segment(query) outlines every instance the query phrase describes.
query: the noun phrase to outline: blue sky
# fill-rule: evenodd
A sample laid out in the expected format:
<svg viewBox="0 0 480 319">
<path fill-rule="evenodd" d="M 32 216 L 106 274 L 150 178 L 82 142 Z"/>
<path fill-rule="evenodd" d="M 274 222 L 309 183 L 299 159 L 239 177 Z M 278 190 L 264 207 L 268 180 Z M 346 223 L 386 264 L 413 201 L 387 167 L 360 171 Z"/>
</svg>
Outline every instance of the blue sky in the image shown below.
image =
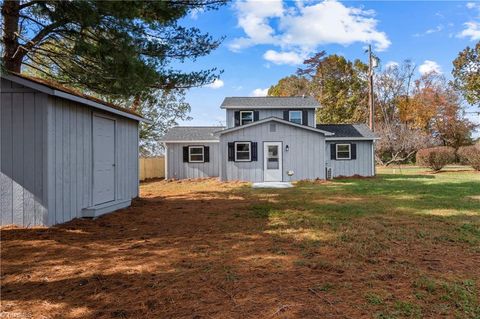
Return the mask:
<svg viewBox="0 0 480 319">
<path fill-rule="evenodd" d="M 287 2 L 273 1 L 244 1 L 234 2 L 216 11 L 198 12 L 184 19 L 181 24 L 197 27 L 215 37 L 226 37 L 221 46 L 211 54 L 181 67 L 186 70 L 194 70 L 216 67 L 224 71 L 219 81 L 208 87 L 191 89 L 186 97 L 192 108 L 191 115 L 193 119 L 181 125 L 217 125 L 225 120 L 224 111 L 219 108 L 224 96 L 250 96 L 264 94 L 266 89 L 283 77 L 294 73 L 303 59 L 315 52 L 325 50 L 329 54 L 340 54 L 351 60 L 358 58 L 367 61 L 363 50 L 366 44 L 372 44 L 383 65 L 410 59 L 417 65 L 418 72 L 435 69 L 450 78 L 453 60 L 461 50 L 480 41 L 480 2 L 437 2 L 429 1 L 419 2 L 407 1 L 401 2 L 381 1 L 317 1 Z M 470 114 L 470 118 L 479 121 L 478 115 Z"/>
</svg>

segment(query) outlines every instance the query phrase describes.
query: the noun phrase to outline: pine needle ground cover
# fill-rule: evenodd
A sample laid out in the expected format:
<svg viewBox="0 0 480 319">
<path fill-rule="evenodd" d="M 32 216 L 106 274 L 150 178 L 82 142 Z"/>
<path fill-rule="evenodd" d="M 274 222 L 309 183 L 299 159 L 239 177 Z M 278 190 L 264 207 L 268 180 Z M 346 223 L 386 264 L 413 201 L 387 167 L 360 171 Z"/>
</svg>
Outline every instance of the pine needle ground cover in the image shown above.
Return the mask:
<svg viewBox="0 0 480 319">
<path fill-rule="evenodd" d="M 95 220 L 76 220 L 56 227 L 26 229 L 2 228 L 1 265 L 1 318 L 357 318 L 480 318 L 480 174 L 464 168 L 449 168 L 435 175 L 418 168 L 379 169 L 376 178 L 355 178 L 313 182 L 300 182 L 292 189 L 253 189 L 246 183 L 223 183 L 213 180 L 167 182 L 158 181 L 141 184 L 141 198 L 131 207 Z"/>
</svg>

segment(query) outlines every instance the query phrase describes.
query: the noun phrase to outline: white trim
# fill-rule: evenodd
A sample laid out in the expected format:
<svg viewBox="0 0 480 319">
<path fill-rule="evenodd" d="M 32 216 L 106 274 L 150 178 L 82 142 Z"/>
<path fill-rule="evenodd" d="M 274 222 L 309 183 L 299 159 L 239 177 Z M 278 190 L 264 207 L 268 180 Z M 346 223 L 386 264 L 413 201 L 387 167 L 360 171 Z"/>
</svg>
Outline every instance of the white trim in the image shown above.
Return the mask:
<svg viewBox="0 0 480 319">
<path fill-rule="evenodd" d="M 164 144 L 165 149 L 164 160 L 165 178 L 167 181 L 169 177 L 168 170 L 168 148 L 166 144 Z"/>
<path fill-rule="evenodd" d="M 192 146 L 188 146 L 188 162 L 191 163 L 204 163 L 205 161 L 205 155 L 204 146 L 200 145 L 190 145 Z M 201 155 L 199 154 L 191 154 L 191 149 L 193 149 L 194 148 L 201 149 L 202 151 L 201 156 L 202 154 L 202 160 L 192 160 L 191 157 L 193 155 Z"/>
<path fill-rule="evenodd" d="M 253 126 L 273 121 L 296 127 L 315 132 L 324 134 L 326 136 L 332 136 L 335 134 L 330 132 L 318 129 L 310 126 L 297 124 L 295 123 L 284 120 L 277 117 L 270 117 L 263 119 L 249 124 L 237 126 L 217 132 L 217 134 L 221 135 L 239 130 L 245 129 Z"/>
<path fill-rule="evenodd" d="M 376 170 L 375 165 L 375 140 L 372 144 L 371 142 L 372 156 L 372 175 L 370 176 L 374 176 L 376 175 L 375 168 Z"/>
<path fill-rule="evenodd" d="M 240 125 L 245 125 L 250 124 L 254 122 L 254 111 L 248 110 L 250 111 L 239 111 L 240 123 Z M 251 113 L 251 115 L 252 119 L 250 123 L 244 124 L 243 123 L 242 114 L 244 113 Z"/>
<path fill-rule="evenodd" d="M 335 152 L 336 150 L 335 159 L 338 160 L 351 160 L 351 144 L 347 143 L 343 143 L 345 144 L 335 144 Z M 346 157 L 339 158 L 338 153 L 339 152 L 338 149 L 339 146 L 348 146 L 348 151 L 349 155 L 347 159 Z"/>
<path fill-rule="evenodd" d="M 234 142 L 234 156 L 235 162 L 250 162 L 251 160 L 252 147 L 251 142 L 245 142 L 239 141 L 241 142 Z M 237 145 L 239 144 L 248 144 L 249 146 L 249 158 L 247 159 L 238 159 L 237 156 Z M 246 153 L 246 151 L 241 151 L 242 153 Z"/>
<path fill-rule="evenodd" d="M 296 124 L 302 124 L 303 122 L 303 110 L 290 110 L 288 111 L 289 117 L 289 121 Z M 296 112 L 298 113 L 299 111 L 300 115 L 300 123 L 292 122 L 291 115 L 292 112 Z"/>
<path fill-rule="evenodd" d="M 326 141 L 371 141 L 378 140 L 381 138 L 377 137 L 369 137 L 371 138 L 365 137 L 326 137 Z"/>
<path fill-rule="evenodd" d="M 169 141 L 160 141 L 165 144 L 166 143 L 181 143 L 185 144 L 196 143 L 219 143 L 219 140 L 173 140 Z"/>
</svg>

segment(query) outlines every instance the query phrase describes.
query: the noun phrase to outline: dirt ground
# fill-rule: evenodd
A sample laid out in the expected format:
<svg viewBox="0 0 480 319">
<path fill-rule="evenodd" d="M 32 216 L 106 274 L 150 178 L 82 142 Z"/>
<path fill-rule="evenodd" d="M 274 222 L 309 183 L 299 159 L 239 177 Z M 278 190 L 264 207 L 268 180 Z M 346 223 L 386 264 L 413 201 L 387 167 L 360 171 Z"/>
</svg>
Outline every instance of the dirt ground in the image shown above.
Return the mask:
<svg viewBox="0 0 480 319">
<path fill-rule="evenodd" d="M 141 197 L 129 208 L 92 220 L 76 220 L 56 227 L 26 229 L 4 228 L 1 234 L 1 318 L 386 318 L 409 317 L 439 318 L 440 311 L 427 306 L 438 301 L 427 293 L 436 286 L 430 279 L 418 280 L 427 272 L 431 278 L 451 278 L 452 282 L 480 278 L 480 251 L 465 243 L 423 244 L 419 241 L 390 240 L 391 246 L 380 246 L 375 250 L 358 252 L 336 240 L 329 240 L 330 233 L 325 231 L 324 238 L 307 247 L 307 242 L 297 240 L 302 236 L 277 236 L 271 232 L 271 220 L 252 215 L 252 208 L 256 202 L 275 197 L 274 193 L 262 193 L 264 197 L 253 197 L 245 185 L 208 180 L 201 182 L 175 182 L 155 181 L 141 185 Z M 467 294 L 469 289 L 479 291 L 478 281 L 456 287 Z M 410 229 L 417 225 L 403 218 L 400 225 L 389 226 Z M 474 309 L 461 313 L 463 318 L 476 318 Z M 455 310 L 446 309 L 442 318 L 454 318 Z M 358 221 L 357 227 L 370 227 L 368 219 Z M 478 296 L 474 292 L 475 301 L 467 300 L 469 308 L 478 303 Z M 386 304 L 393 305 L 395 312 L 383 312 Z M 423 296 L 412 301 L 413 289 Z M 422 315 L 416 310 L 417 302 L 422 306 Z M 376 231 L 382 232 L 384 227 L 378 224 Z M 448 289 L 441 285 L 437 289 Z"/>
</svg>

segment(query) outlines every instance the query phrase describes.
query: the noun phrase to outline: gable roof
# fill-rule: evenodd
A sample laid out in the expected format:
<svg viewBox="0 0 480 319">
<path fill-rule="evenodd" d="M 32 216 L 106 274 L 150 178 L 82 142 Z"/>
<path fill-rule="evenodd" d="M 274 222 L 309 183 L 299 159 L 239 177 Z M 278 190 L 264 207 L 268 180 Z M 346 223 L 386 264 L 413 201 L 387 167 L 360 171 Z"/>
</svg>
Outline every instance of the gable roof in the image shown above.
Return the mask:
<svg viewBox="0 0 480 319">
<path fill-rule="evenodd" d="M 219 142 L 219 136 L 214 134 L 226 127 L 220 126 L 177 126 L 168 130 L 168 131 L 160 140 L 166 143 L 198 142 Z"/>
<path fill-rule="evenodd" d="M 334 133 L 334 136 L 329 138 L 330 140 L 341 139 L 347 139 L 351 138 L 356 139 L 361 139 L 368 140 L 379 139 L 377 135 L 369 129 L 367 125 L 363 124 L 318 124 L 315 126 L 319 129 L 328 131 Z"/>
<path fill-rule="evenodd" d="M 54 96 L 77 102 L 96 108 L 100 109 L 119 115 L 139 121 L 147 122 L 151 122 L 150 120 L 146 119 L 136 112 L 102 100 L 98 98 L 85 94 L 74 89 L 66 87 L 57 82 L 25 75 L 25 74 L 12 73 L 10 74 L 2 74 L 0 77 L 5 79 L 35 90 Z"/>
<path fill-rule="evenodd" d="M 310 96 L 302 97 L 273 97 L 269 96 L 267 97 L 226 97 L 222 103 L 220 108 L 227 109 L 237 109 L 260 108 L 288 108 L 292 109 L 297 108 L 316 108 L 320 107 L 320 106 L 316 99 Z"/>
<path fill-rule="evenodd" d="M 303 129 L 312 131 L 318 133 L 324 134 L 325 136 L 329 136 L 333 135 L 333 133 L 326 131 L 313 127 L 305 125 L 298 124 L 278 118 L 279 117 L 270 117 L 244 125 L 234 127 L 217 132 L 220 136 L 221 135 L 235 131 L 245 129 L 254 126 L 262 124 L 268 122 L 273 121 Z"/>
</svg>

